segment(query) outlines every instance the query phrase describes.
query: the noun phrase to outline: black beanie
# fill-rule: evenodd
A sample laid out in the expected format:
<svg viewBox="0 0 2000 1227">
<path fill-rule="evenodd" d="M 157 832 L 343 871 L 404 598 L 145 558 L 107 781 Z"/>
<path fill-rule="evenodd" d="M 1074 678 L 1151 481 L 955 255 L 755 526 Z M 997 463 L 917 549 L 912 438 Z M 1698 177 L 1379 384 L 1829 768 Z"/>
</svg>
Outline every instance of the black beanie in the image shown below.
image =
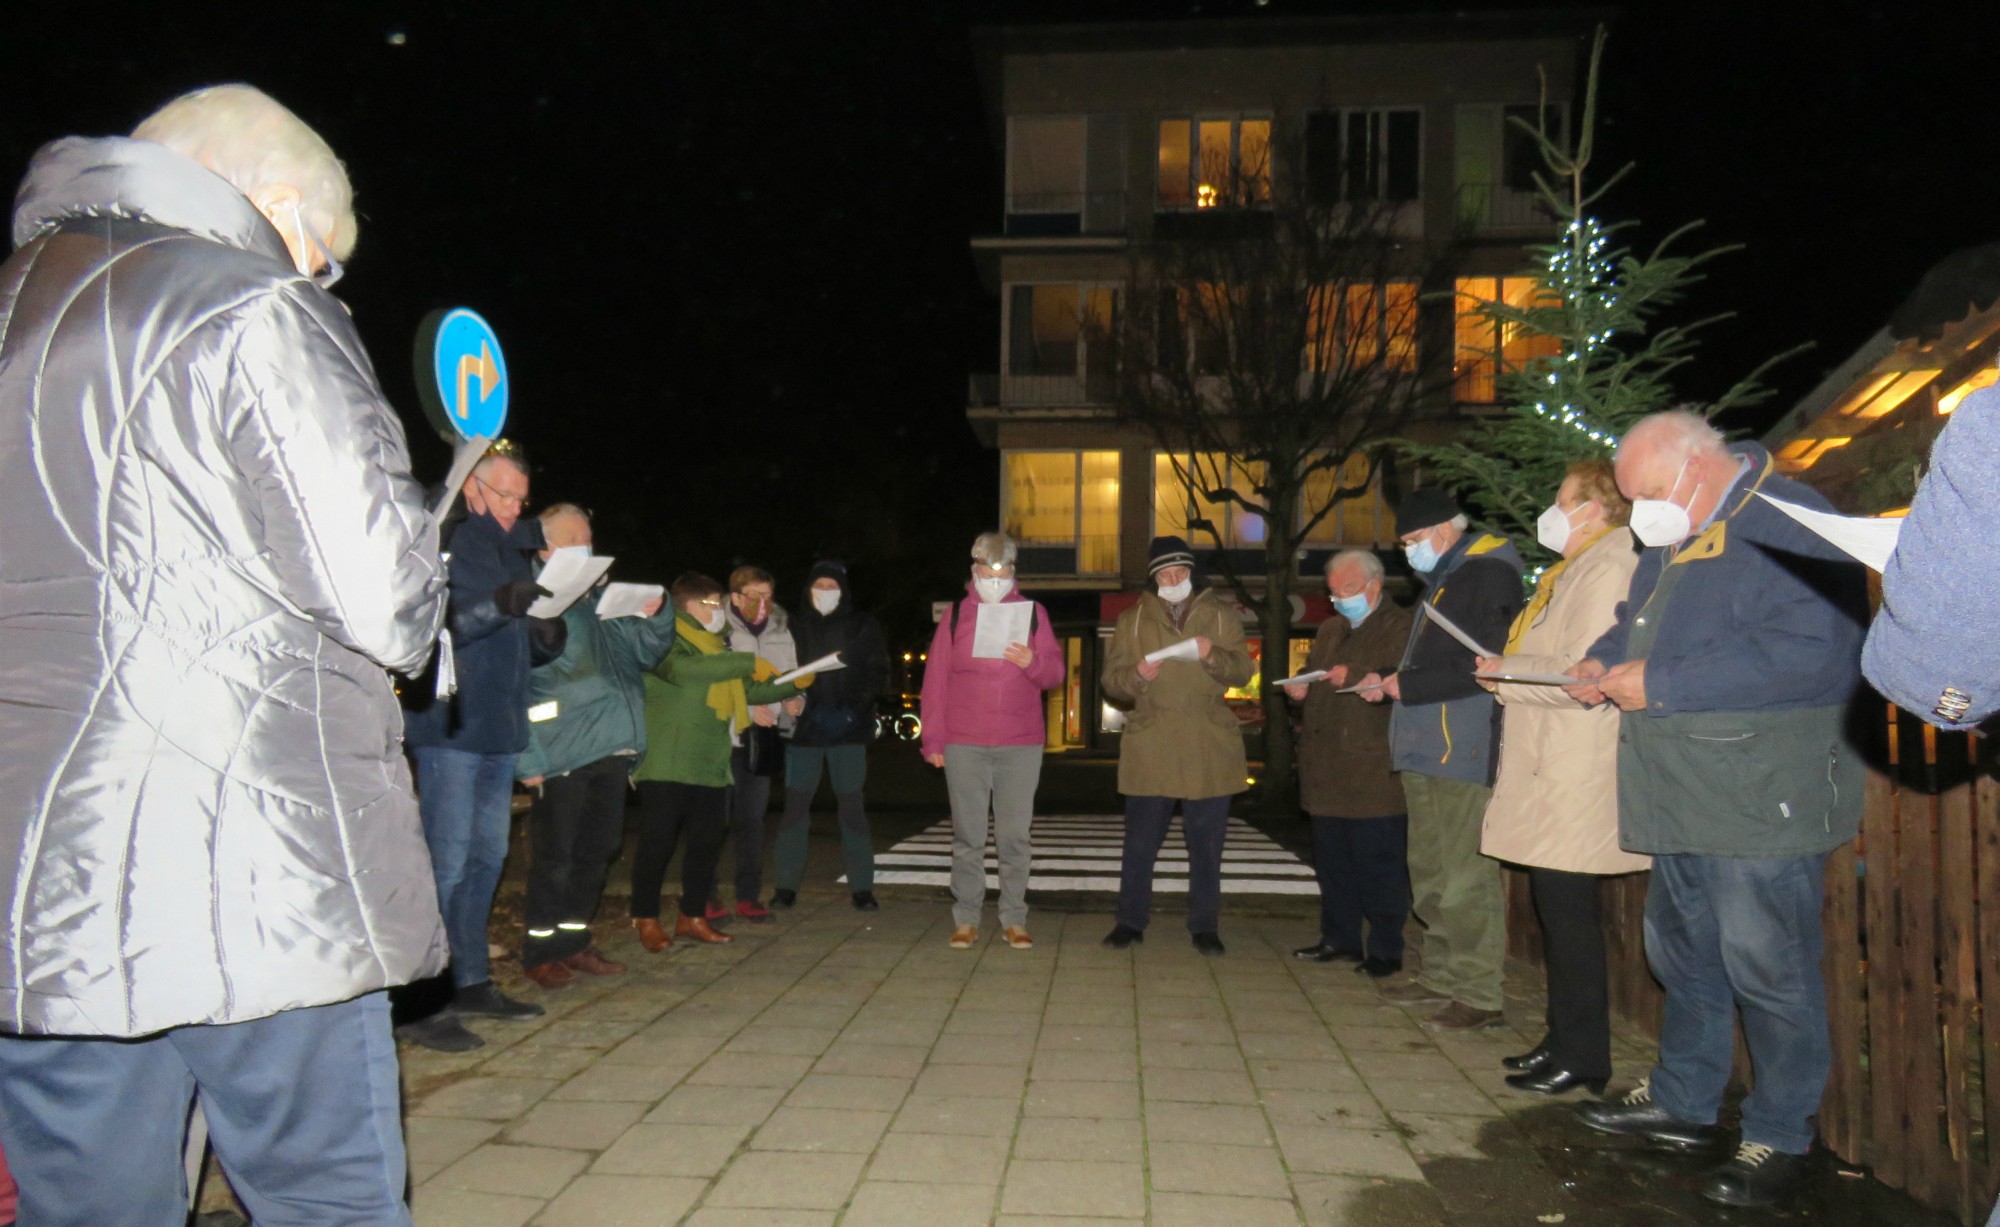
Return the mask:
<svg viewBox="0 0 2000 1227">
<path fill-rule="evenodd" d="M 1462 514 L 1462 509 L 1453 497 L 1441 488 L 1432 487 L 1415 490 L 1405 497 L 1397 509 L 1395 527 L 1399 537 L 1447 522 Z"/>
<path fill-rule="evenodd" d="M 1177 536 L 1160 536 L 1152 539 L 1148 548 L 1149 566 L 1148 577 L 1156 575 L 1163 569 L 1175 566 L 1186 566 L 1192 571 L 1195 567 L 1195 556 L 1185 540 Z"/>
</svg>

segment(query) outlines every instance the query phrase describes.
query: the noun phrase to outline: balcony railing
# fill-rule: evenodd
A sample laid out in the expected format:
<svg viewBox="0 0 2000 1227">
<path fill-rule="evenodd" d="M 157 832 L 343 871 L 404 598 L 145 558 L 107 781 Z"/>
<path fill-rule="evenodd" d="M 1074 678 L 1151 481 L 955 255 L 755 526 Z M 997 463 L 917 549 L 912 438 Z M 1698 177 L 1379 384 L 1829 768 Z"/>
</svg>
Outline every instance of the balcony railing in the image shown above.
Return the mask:
<svg viewBox="0 0 2000 1227">
<path fill-rule="evenodd" d="M 1061 237 L 1124 234 L 1127 228 L 1126 200 L 1122 192 L 1077 193 L 1018 193 L 1007 196 L 1004 234 L 1010 237 Z"/>
<path fill-rule="evenodd" d="M 1473 233 L 1553 232 L 1559 223 L 1546 200 L 1534 191 L 1524 191 L 1501 184 L 1481 183 L 1461 183 L 1457 189 L 1455 213 L 1460 225 Z"/>
<path fill-rule="evenodd" d="M 983 373 L 970 376 L 967 405 L 975 408 L 988 407 L 1051 408 L 1110 405 L 1114 399 L 1114 390 L 1108 378 L 1090 378 L 1078 375 L 1028 375 Z"/>
</svg>

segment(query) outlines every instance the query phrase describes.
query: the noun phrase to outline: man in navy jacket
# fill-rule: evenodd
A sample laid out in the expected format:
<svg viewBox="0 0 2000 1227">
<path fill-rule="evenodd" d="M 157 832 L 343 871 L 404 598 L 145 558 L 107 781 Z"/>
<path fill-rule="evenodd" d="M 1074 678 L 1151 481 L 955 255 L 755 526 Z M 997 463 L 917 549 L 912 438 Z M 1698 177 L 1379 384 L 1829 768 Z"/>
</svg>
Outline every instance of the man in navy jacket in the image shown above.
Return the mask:
<svg viewBox="0 0 2000 1227">
<path fill-rule="evenodd" d="M 1654 857 L 1645 922 L 1647 958 L 1667 994 L 1658 1061 L 1648 1081 L 1619 1101 L 1584 1106 L 1582 1116 L 1592 1127 L 1693 1151 L 1722 1140 L 1714 1122 L 1732 1068 L 1734 1016 L 1739 1011 L 1757 1077 L 1743 1105 L 1741 1145 L 1704 1186 L 1704 1195 L 1726 1204 L 1771 1205 L 1800 1182 L 1831 1060 L 1820 960 L 1824 857 L 1857 833 L 1862 765 L 1843 730 L 1857 681 L 1867 595 L 1862 568 L 1758 495 L 1825 510 L 1817 492 L 1773 474 L 1769 453 L 1755 444 L 1732 445 L 1697 415 L 1676 411 L 1648 417 L 1630 430 L 1616 455 L 1617 482 L 1634 504 L 1631 527 L 1646 548 L 1617 623 L 1575 668 L 1571 695 L 1589 703 L 1608 699 L 1622 710 L 1618 775 L 1621 845 Z"/>
</svg>

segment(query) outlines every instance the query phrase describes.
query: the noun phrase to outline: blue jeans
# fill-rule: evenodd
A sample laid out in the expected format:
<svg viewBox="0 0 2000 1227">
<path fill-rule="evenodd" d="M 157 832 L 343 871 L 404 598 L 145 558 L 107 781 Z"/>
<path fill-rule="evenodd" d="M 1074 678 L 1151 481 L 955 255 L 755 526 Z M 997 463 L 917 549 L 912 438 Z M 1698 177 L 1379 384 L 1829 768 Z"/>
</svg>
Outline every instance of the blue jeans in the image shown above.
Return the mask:
<svg viewBox="0 0 2000 1227">
<path fill-rule="evenodd" d="M 440 908 L 449 944 L 453 986 L 462 988 L 489 980 L 488 919 L 507 852 L 515 755 L 483 754 L 442 747 L 414 747 L 422 825 L 430 853 Z"/>
<path fill-rule="evenodd" d="M 1740 1012 L 1755 1075 L 1755 1087 L 1743 1103 L 1742 1140 L 1796 1155 L 1808 1152 L 1813 1138 L 1811 1118 L 1818 1109 L 1832 1064 L 1822 967 L 1823 854 L 1766 859 L 1675 854 L 1655 857 L 1644 919 L 1648 962 L 1666 991 L 1659 1060 L 1650 1078 L 1654 1101 L 1678 1119 L 1700 1124 L 1714 1124 L 1733 1063 L 1733 1008 Z"/>
<path fill-rule="evenodd" d="M 188 1193 L 182 1153 L 192 1104 L 198 1092 L 215 1149 L 238 1196 L 258 1227 L 381 1227 L 412 1222 L 403 1200 L 407 1162 L 400 1125 L 398 1066 L 385 992 L 376 992 L 339 1004 L 297 1009 L 244 1023 L 182 1027 L 140 1040 L 48 1037 L 0 1037 L 0 1139 L 20 1189 L 19 1222 L 37 1227 L 155 1227 L 187 1221 Z"/>
</svg>

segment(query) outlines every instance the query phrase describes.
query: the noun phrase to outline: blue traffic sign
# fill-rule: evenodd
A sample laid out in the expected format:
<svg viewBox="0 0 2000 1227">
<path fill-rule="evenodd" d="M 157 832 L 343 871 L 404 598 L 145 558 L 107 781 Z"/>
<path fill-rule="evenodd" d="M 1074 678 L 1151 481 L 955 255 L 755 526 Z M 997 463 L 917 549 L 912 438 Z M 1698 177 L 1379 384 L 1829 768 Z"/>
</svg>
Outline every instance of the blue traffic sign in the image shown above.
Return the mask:
<svg viewBox="0 0 2000 1227">
<path fill-rule="evenodd" d="M 418 332 L 416 359 L 419 387 L 434 423 L 449 439 L 500 438 L 506 419 L 509 400 L 509 382 L 502 348 L 492 327 L 475 311 L 457 308 L 429 315 Z"/>
</svg>

